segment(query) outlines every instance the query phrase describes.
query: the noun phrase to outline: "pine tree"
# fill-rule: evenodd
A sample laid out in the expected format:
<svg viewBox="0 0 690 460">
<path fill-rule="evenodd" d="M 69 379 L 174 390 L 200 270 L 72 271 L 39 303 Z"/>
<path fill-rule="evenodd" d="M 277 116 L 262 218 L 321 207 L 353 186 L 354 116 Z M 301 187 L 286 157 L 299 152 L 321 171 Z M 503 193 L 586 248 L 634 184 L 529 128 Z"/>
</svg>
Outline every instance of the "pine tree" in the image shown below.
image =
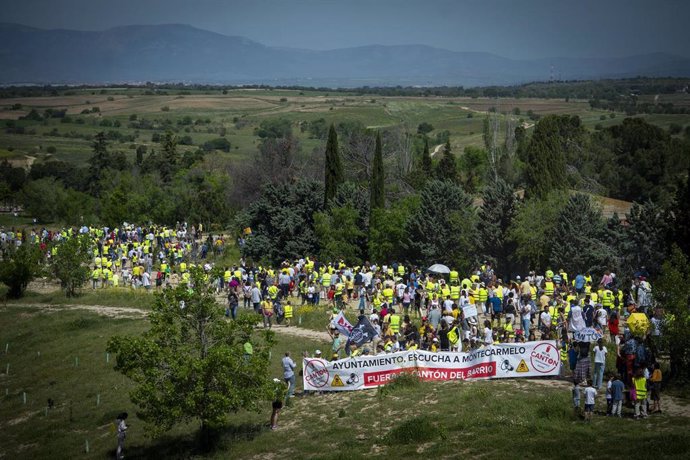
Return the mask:
<svg viewBox="0 0 690 460">
<path fill-rule="evenodd" d="M 433 165 L 432 160 L 429 149 L 428 139 L 425 137 L 424 147 L 421 164 L 421 168 L 426 180 L 431 179 L 433 174 Z"/>
<path fill-rule="evenodd" d="M 177 170 L 178 166 L 177 139 L 175 135 L 169 131 L 166 134 L 162 144 L 163 149 L 159 169 L 162 180 L 167 183 L 171 181 Z"/>
<path fill-rule="evenodd" d="M 108 151 L 106 138 L 104 132 L 97 133 L 93 144 L 93 154 L 89 161 L 89 185 L 92 192 L 96 195 L 98 195 L 99 183 L 102 177 L 102 172 L 109 167 L 110 161 L 110 156 Z"/>
<path fill-rule="evenodd" d="M 485 187 L 482 194 L 483 202 L 478 212 L 479 222 L 478 231 L 482 258 L 494 261 L 499 271 L 506 275 L 511 275 L 510 259 L 515 249 L 515 243 L 508 240 L 507 235 L 509 229 L 518 210 L 518 203 L 513 186 L 499 177 L 498 180 Z"/>
<path fill-rule="evenodd" d="M 370 186 L 370 203 L 371 209 L 379 209 L 385 207 L 384 173 L 382 153 L 382 149 L 380 133 L 377 133 L 376 140 L 375 151 L 373 161 L 372 174 Z"/>
<path fill-rule="evenodd" d="M 461 271 L 466 271 L 470 269 L 474 258 L 476 242 L 476 216 L 470 195 L 466 194 L 459 185 L 446 181 L 430 180 L 419 194 L 419 204 L 408 216 L 404 226 L 403 234 L 405 238 L 402 243 L 406 250 L 406 256 L 409 261 L 426 264 L 441 263 L 454 267 Z"/>
<path fill-rule="evenodd" d="M 456 160 L 451 151 L 450 141 L 447 141 L 444 147 L 442 158 L 437 165 L 436 172 L 436 177 L 440 180 L 444 180 L 453 182 L 457 181 L 457 169 Z"/>
<path fill-rule="evenodd" d="M 569 152 L 575 152 L 580 153 L 578 146 L 584 132 L 578 117 L 550 115 L 542 119 L 537 125 L 527 148 L 526 169 L 525 173 L 527 185 L 526 192 L 528 196 L 544 197 L 552 190 L 567 188 L 566 160 Z"/>
<path fill-rule="evenodd" d="M 337 133 L 332 123 L 329 130 L 325 153 L 325 184 L 324 207 L 328 206 L 329 201 L 335 197 L 338 187 L 344 180 L 343 168 L 338 147 Z"/>
<path fill-rule="evenodd" d="M 671 218 L 666 210 L 653 202 L 648 201 L 644 204 L 634 203 L 626 217 L 627 225 L 623 228 L 621 242 L 619 246 L 619 250 L 622 256 L 623 276 L 631 275 L 643 266 L 652 274 L 658 274 L 670 247 L 668 246 Z"/>
<path fill-rule="evenodd" d="M 684 184 L 678 191 L 676 195 L 675 206 L 675 222 L 673 234 L 674 241 L 685 255 L 690 258 L 690 169 L 689 167 Z"/>
<path fill-rule="evenodd" d="M 584 273 L 590 271 L 596 271 L 600 272 L 612 266 L 616 261 L 614 250 L 606 242 L 606 223 L 602 218 L 600 210 L 594 206 L 589 196 L 579 193 L 570 196 L 566 204 L 559 214 L 555 228 L 551 235 L 552 240 L 550 261 L 559 269 L 564 268 L 573 272 Z"/>
</svg>

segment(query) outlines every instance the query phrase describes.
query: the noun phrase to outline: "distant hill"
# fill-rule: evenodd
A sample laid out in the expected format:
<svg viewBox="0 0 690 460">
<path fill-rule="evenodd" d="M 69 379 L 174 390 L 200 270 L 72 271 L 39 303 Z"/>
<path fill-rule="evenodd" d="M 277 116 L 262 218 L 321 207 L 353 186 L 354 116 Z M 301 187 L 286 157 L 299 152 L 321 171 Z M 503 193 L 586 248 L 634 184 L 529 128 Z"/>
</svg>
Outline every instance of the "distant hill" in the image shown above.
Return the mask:
<svg viewBox="0 0 690 460">
<path fill-rule="evenodd" d="M 560 58 L 532 60 L 514 60 L 487 53 L 457 52 L 420 45 L 383 46 L 377 45 L 322 51 L 269 47 L 242 37 L 227 36 L 179 24 L 126 26 L 100 31 L 46 30 L 14 24 L 0 24 L 0 84 L 63 83 L 178 82 L 244 84 L 292 84 L 339 87 L 401 85 L 458 85 L 471 86 L 504 85 L 549 79 L 553 70 L 562 79 L 592 79 L 640 76 L 690 76 L 690 59 L 661 53 L 606 59 Z"/>
</svg>

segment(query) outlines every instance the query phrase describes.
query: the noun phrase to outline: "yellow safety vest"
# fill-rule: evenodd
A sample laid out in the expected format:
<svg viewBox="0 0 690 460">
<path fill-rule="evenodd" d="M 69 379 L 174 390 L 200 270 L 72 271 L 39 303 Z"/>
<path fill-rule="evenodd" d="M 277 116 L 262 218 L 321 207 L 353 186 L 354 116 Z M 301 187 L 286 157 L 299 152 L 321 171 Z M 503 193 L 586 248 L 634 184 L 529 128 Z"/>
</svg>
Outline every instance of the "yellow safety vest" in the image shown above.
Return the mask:
<svg viewBox="0 0 690 460">
<path fill-rule="evenodd" d="M 456 285 L 452 285 L 450 289 L 450 296 L 452 300 L 458 300 L 460 295 L 460 286 Z"/>
<path fill-rule="evenodd" d="M 477 297 L 478 302 L 483 303 L 485 303 L 487 301 L 488 297 L 488 291 L 486 288 L 482 287 L 481 286 L 478 292 L 478 299 Z"/>
<path fill-rule="evenodd" d="M 554 284 L 552 281 L 546 281 L 544 290 L 546 295 L 547 295 L 550 297 L 552 297 L 555 289 Z"/>
<path fill-rule="evenodd" d="M 285 318 L 292 318 L 293 316 L 293 308 L 291 305 L 287 304 L 284 307 L 284 314 Z"/>
<path fill-rule="evenodd" d="M 400 328 L 400 323 L 401 319 L 399 315 L 395 314 L 391 314 L 389 319 L 390 323 L 390 327 L 393 333 L 398 333 Z"/>
</svg>

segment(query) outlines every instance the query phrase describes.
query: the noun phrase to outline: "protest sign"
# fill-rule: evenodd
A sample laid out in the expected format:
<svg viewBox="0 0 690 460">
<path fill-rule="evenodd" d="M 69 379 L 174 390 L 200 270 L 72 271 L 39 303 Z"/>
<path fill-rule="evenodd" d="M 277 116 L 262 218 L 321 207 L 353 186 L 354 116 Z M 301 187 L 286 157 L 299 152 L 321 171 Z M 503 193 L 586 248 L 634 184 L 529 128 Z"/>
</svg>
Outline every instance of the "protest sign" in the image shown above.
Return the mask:
<svg viewBox="0 0 690 460">
<path fill-rule="evenodd" d="M 408 372 L 418 375 L 422 380 L 433 381 L 527 377 L 559 375 L 560 367 L 560 355 L 554 341 L 542 341 L 516 344 L 502 344 L 489 346 L 466 353 L 440 352 L 436 353 L 427 351 L 415 350 L 386 354 L 362 356 L 329 362 L 321 359 L 307 359 L 303 361 L 303 380 L 305 390 L 331 391 L 343 391 L 373 388 L 387 383 L 399 373 Z"/>
</svg>

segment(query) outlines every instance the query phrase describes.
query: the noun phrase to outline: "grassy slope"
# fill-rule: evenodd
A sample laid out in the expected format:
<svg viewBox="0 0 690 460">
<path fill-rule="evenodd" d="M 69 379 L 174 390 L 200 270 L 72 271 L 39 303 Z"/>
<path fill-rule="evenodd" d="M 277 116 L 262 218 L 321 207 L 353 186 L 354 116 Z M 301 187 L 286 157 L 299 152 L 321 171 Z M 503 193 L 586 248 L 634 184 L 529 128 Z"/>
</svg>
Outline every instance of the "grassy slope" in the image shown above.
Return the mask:
<svg viewBox="0 0 690 460">
<path fill-rule="evenodd" d="M 129 412 L 132 429 L 128 435 L 127 445 L 135 446 L 127 457 L 136 458 L 135 452 L 154 459 L 168 448 L 172 455 L 178 448 L 189 454 L 189 443 L 196 426 L 180 426 L 163 439 L 153 440 L 146 438 L 143 423 L 136 418 L 136 408 L 128 401 L 129 381 L 112 370 L 113 356 L 107 364 L 105 349 L 108 338 L 117 334 L 139 334 L 147 328 L 145 320 L 115 319 L 78 311 L 54 310 L 50 313 L 29 306 L 0 308 L 0 366 L 0 458 L 104 458 L 115 447 L 115 437 L 110 431 L 110 424 L 118 413 L 124 410 Z M 277 378 L 282 375 L 280 360 L 286 350 L 291 350 L 297 356 L 304 350 L 322 349 L 325 344 L 302 339 L 277 336 L 278 342 L 272 353 L 272 372 Z M 270 403 L 262 413 L 239 413 L 233 416 L 233 423 L 237 430 L 262 430 L 270 415 Z M 56 407 L 45 415 L 47 398 L 55 399 Z M 88 439 L 91 455 L 85 456 L 85 444 Z M 23 404 L 23 392 L 27 393 L 27 404 Z M 9 344 L 9 352 L 5 354 L 5 344 Z M 100 393 L 100 406 L 95 404 Z M 5 374 L 9 363 L 9 375 Z"/>
<path fill-rule="evenodd" d="M 284 409 L 276 433 L 265 428 L 270 412 L 268 402 L 262 414 L 240 413 L 233 416 L 232 427 L 222 433 L 216 450 L 202 456 L 212 458 L 361 458 L 372 455 L 379 458 L 483 456 L 490 458 L 521 458 L 552 457 L 557 450 L 562 458 L 578 458 L 589 455 L 607 458 L 635 455 L 637 459 L 659 455 L 681 458 L 690 439 L 685 429 L 687 418 L 666 415 L 652 417 L 643 422 L 596 417 L 592 425 L 585 425 L 571 412 L 569 385 L 554 381 L 493 381 L 489 382 L 459 382 L 409 385 L 380 392 L 372 391 L 306 396 Z M 199 455 L 192 442 L 196 426 L 180 426 L 163 438 L 149 440 L 126 395 L 131 384 L 106 363 L 105 343 L 112 334 L 139 334 L 147 328 L 144 320 L 109 319 L 77 311 L 44 312 L 28 306 L 0 309 L 0 429 L 2 433 L 0 452 L 8 458 L 100 458 L 112 454 L 115 440 L 109 425 L 120 410 L 129 411 L 131 428 L 127 441 L 127 458 L 186 458 Z M 294 354 L 326 346 L 322 343 L 278 335 L 272 361 L 273 374 L 280 376 L 279 359 L 287 348 Z M 45 415 L 45 403 L 48 397 L 55 399 L 57 407 Z M 27 392 L 27 405 L 22 404 L 22 393 Z M 89 456 L 84 453 L 86 440 L 90 449 Z M 603 409 L 603 397 L 596 408 Z M 3 374 L 10 363 L 9 375 Z M 100 393 L 100 407 L 95 404 Z M 3 352 L 9 342 L 9 353 Z"/>
</svg>

